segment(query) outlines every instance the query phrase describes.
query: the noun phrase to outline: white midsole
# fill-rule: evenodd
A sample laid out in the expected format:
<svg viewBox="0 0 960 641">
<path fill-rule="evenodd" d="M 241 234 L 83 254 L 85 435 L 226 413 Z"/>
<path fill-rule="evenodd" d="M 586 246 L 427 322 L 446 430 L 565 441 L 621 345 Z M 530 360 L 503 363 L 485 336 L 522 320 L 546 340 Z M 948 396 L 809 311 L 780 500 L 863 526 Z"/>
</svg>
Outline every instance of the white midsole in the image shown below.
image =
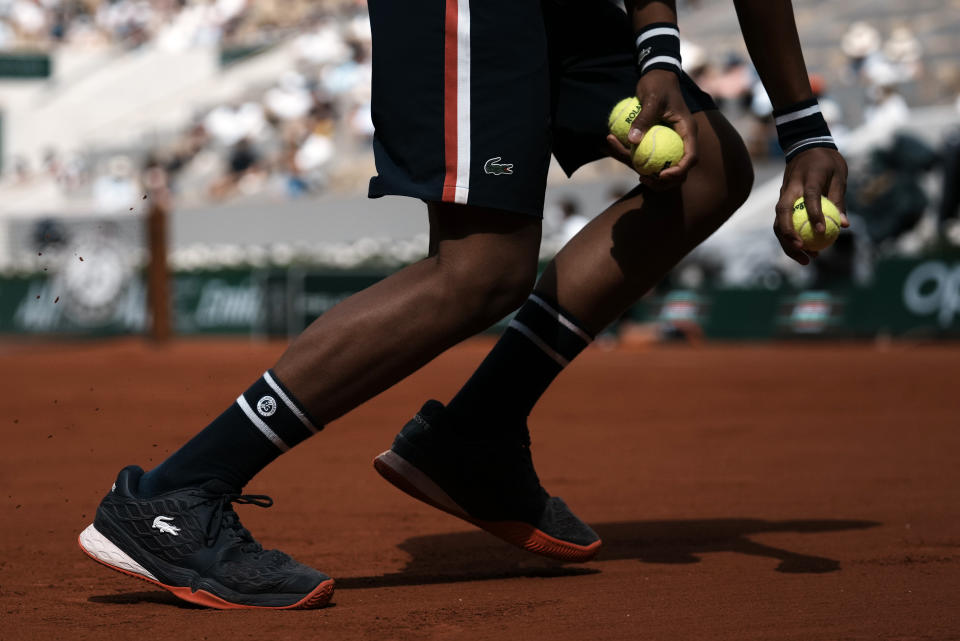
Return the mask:
<svg viewBox="0 0 960 641">
<path fill-rule="evenodd" d="M 112 542 L 104 536 L 91 524 L 80 534 L 78 540 L 80 545 L 89 555 L 106 564 L 122 570 L 140 575 L 159 582 L 155 576 L 130 557 Z"/>
<path fill-rule="evenodd" d="M 442 506 L 450 512 L 463 518 L 469 518 L 468 514 L 459 506 L 435 483 L 421 471 L 391 450 L 388 450 L 377 457 L 378 461 L 388 466 L 413 485 L 416 489 L 429 498 L 435 503 Z"/>
</svg>

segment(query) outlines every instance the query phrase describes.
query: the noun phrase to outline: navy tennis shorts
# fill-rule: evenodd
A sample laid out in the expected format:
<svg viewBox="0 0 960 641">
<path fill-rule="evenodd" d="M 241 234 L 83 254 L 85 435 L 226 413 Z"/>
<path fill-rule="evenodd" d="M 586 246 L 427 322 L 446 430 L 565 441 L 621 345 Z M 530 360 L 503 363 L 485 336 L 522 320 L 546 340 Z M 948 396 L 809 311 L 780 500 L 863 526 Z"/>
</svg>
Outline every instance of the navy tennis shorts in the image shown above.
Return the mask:
<svg viewBox="0 0 960 641">
<path fill-rule="evenodd" d="M 375 132 L 373 144 L 378 175 L 371 179 L 368 196 L 398 195 L 501 209 L 541 217 L 551 152 L 568 175 L 583 165 L 609 154 L 606 139 L 608 114 L 620 99 L 635 94 L 637 78 L 633 30 L 625 13 L 608 0 L 368 0 L 373 39 L 372 109 Z M 692 112 L 716 108 L 712 99 L 684 75 L 681 84 L 687 104 Z"/>
</svg>

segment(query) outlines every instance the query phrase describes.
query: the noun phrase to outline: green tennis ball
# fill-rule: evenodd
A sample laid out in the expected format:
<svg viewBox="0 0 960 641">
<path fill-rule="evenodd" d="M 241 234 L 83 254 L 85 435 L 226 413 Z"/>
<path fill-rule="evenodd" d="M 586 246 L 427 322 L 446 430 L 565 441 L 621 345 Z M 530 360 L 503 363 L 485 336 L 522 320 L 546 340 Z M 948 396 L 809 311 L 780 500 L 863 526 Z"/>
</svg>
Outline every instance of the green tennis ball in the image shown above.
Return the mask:
<svg viewBox="0 0 960 641">
<path fill-rule="evenodd" d="M 824 218 L 825 230 L 822 234 L 815 231 L 808 216 L 804 200 L 801 196 L 794 204 L 792 219 L 794 227 L 803 241 L 803 249 L 811 251 L 821 251 L 834 243 L 839 234 L 841 227 L 841 219 L 840 214 L 836 206 L 826 198 L 821 196 L 821 208 Z"/>
<path fill-rule="evenodd" d="M 643 175 L 655 175 L 679 162 L 683 156 L 684 150 L 682 138 L 671 128 L 661 125 L 655 125 L 648 130 L 633 152 L 633 165 L 636 171 Z"/>
<path fill-rule="evenodd" d="M 631 146 L 628 136 L 632 123 L 641 110 L 640 103 L 636 97 L 629 97 L 623 99 L 618 102 L 611 112 L 608 121 L 609 130 L 620 142 L 626 146 Z"/>
</svg>

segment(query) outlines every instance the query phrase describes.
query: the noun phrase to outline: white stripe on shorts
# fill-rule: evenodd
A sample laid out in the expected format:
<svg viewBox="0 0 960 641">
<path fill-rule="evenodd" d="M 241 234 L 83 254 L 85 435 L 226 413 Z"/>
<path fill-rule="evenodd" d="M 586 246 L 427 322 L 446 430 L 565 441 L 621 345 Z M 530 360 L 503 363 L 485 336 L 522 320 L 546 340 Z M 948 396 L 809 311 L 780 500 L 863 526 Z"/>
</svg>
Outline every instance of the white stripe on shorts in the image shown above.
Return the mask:
<svg viewBox="0 0 960 641">
<path fill-rule="evenodd" d="M 471 144 L 471 57 L 470 0 L 457 0 L 458 5 L 457 32 L 457 137 L 457 170 L 455 196 L 455 203 L 467 204 L 469 195 Z"/>
</svg>

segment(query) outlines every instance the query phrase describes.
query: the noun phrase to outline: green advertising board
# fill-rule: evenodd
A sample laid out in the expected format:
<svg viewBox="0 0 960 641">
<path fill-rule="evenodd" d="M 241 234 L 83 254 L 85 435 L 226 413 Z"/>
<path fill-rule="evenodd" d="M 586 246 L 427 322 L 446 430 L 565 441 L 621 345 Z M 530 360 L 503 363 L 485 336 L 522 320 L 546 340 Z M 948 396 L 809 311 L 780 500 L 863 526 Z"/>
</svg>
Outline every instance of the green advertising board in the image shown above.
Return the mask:
<svg viewBox="0 0 960 641">
<path fill-rule="evenodd" d="M 695 324 L 707 338 L 729 340 L 819 337 L 921 336 L 960 337 L 960 255 L 922 259 L 896 259 L 880 262 L 869 285 L 821 291 L 799 291 L 791 289 L 733 289 L 675 290 L 642 299 L 631 312 L 632 320 L 663 325 Z M 345 298 L 389 275 L 386 271 L 353 271 L 295 267 L 266 269 L 241 268 L 175 273 L 172 285 L 174 327 L 177 334 L 244 334 L 266 336 L 290 336 L 298 334 L 313 320 Z M 147 326 L 145 281 L 142 274 L 94 265 L 92 260 L 73 263 L 62 273 L 0 278 L 0 334 L 85 335 L 141 334 Z"/>
</svg>

